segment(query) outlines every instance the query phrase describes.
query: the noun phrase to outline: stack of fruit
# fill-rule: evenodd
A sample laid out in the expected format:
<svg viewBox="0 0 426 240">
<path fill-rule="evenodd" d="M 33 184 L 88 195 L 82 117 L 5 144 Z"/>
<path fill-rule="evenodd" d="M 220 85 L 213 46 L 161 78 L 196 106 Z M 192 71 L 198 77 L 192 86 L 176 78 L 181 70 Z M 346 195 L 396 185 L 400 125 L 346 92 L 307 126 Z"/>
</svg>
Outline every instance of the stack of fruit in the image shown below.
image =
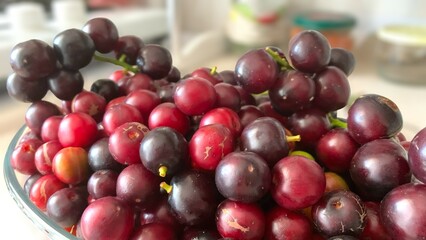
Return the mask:
<svg viewBox="0 0 426 240">
<path fill-rule="evenodd" d="M 238 59 L 234 69 L 218 72 L 216 68 L 199 68 L 182 77 L 179 69 L 173 66 L 171 53 L 162 46 L 145 43 L 136 36 L 121 36 L 112 22 L 102 17 L 87 21 L 82 30 L 70 29 L 60 33 L 53 39 L 53 46 L 38 40 L 31 40 L 17 44 L 11 51 L 11 65 L 14 71 L 7 81 L 8 94 L 19 101 L 32 102 L 24 117 L 28 131 L 20 140 L 10 159 L 14 170 L 29 176 L 24 187 L 31 201 L 61 227 L 84 239 L 400 239 L 426 239 L 426 186 L 421 182 L 426 182 L 426 129 L 422 130 L 411 140 L 407 140 L 401 132 L 403 125 L 401 113 L 395 103 L 383 96 L 372 94 L 362 95 L 349 105 L 350 89 L 348 78 L 354 68 L 355 62 L 353 55 L 345 49 L 331 48 L 326 38 L 317 31 L 303 31 L 290 40 L 288 54 L 273 46 L 248 51 Z M 89 90 L 82 89 L 84 81 L 80 70 L 89 64 L 93 59 L 111 63 L 124 67 L 107 78 L 94 81 Z M 49 91 L 57 97 L 61 104 L 42 100 Z M 347 106 L 349 110 L 345 119 L 337 116 L 336 112 Z"/>
</svg>

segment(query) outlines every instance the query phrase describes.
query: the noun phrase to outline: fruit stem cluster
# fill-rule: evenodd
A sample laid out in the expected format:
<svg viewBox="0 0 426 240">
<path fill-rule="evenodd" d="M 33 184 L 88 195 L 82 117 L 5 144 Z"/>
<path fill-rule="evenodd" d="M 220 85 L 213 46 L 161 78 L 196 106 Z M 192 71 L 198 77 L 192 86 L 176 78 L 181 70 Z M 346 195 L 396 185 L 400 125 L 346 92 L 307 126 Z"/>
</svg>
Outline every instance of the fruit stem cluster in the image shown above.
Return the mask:
<svg viewBox="0 0 426 240">
<path fill-rule="evenodd" d="M 293 68 L 289 63 L 285 57 L 281 57 L 279 53 L 275 51 L 271 48 L 270 47 L 266 47 L 265 50 L 281 67 L 282 70 L 292 70 Z"/>
<path fill-rule="evenodd" d="M 130 71 L 134 73 L 136 73 L 140 70 L 135 66 L 131 65 L 125 62 L 126 56 L 124 55 L 121 56 L 118 60 L 114 58 L 111 58 L 103 56 L 96 54 L 94 54 L 94 59 L 98 61 L 111 63 L 116 65 L 119 66 L 123 67 L 126 71 Z"/>
</svg>

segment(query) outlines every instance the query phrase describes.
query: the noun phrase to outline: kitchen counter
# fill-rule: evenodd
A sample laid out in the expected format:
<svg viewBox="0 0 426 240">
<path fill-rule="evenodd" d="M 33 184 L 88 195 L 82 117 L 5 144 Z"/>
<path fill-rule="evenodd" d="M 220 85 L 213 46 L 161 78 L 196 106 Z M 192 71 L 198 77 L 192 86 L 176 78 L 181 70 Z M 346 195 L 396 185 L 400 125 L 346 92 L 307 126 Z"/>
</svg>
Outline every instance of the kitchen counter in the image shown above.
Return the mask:
<svg viewBox="0 0 426 240">
<path fill-rule="evenodd" d="M 373 66 L 369 60 L 371 57 L 367 51 L 366 54 L 358 57 L 358 64 L 354 72 L 349 78 L 351 86 L 352 94 L 356 96 L 365 93 L 376 93 L 387 97 L 394 101 L 401 110 L 404 120 L 404 124 L 403 133 L 410 139 L 414 136 L 416 132 L 426 126 L 426 112 L 423 106 L 426 93 L 426 85 L 422 86 L 404 85 L 386 81 L 378 76 L 373 70 Z M 3 162 L 1 162 L 0 170 L 2 175 L 0 182 L 0 212 L 2 213 L 0 217 L 0 224 L 2 228 L 1 236 L 13 236 L 13 239 L 43 239 L 46 237 L 26 217 L 15 204 L 6 189 L 3 176 Z M 7 147 L 14 134 L 23 123 L 25 111 L 29 104 L 20 103 L 12 100 L 7 96 L 0 96 L 0 103 L 1 114 L 0 123 L 0 155 L 3 159 Z M 212 60 L 207 62 L 202 65 L 208 67 L 217 66 L 219 71 L 227 69 L 233 69 L 236 60 L 236 56 L 231 55 Z M 86 84 L 88 88 L 90 82 L 99 78 L 105 78 L 115 69 L 110 67 L 101 67 L 94 71 L 89 70 L 83 73 L 87 80 Z M 340 114 L 345 115 L 345 109 Z M 50 95 L 48 99 L 53 99 Z"/>
</svg>

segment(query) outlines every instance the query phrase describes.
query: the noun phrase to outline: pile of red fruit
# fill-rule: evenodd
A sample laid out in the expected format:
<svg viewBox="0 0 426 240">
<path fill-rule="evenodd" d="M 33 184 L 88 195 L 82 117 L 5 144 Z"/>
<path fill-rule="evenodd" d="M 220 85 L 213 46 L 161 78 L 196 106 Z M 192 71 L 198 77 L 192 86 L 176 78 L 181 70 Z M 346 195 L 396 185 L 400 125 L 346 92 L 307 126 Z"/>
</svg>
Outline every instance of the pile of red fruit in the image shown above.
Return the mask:
<svg viewBox="0 0 426 240">
<path fill-rule="evenodd" d="M 29 130 L 21 139 L 10 160 L 14 170 L 30 176 L 24 186 L 31 201 L 59 225 L 79 237 L 87 240 L 104 239 L 242 239 L 394 239 L 403 240 L 426 239 L 426 186 L 421 182 L 426 182 L 426 129 L 422 130 L 411 140 L 406 140 L 401 131 L 403 124 L 400 110 L 389 98 L 374 94 L 365 94 L 349 105 L 350 89 L 348 78 L 355 65 L 354 56 L 345 49 L 331 48 L 326 38 L 317 31 L 303 31 L 290 40 L 288 55 L 275 46 L 252 50 L 239 57 L 234 69 L 218 72 L 216 68 L 200 68 L 181 77 L 180 70 L 173 66 L 171 53 L 161 45 L 147 44 L 135 36 L 119 36 L 117 29 L 109 19 L 97 18 L 88 21 L 82 29 L 68 29 L 54 37 L 52 46 L 38 40 L 31 40 L 17 44 L 12 50 L 10 60 L 14 72 L 7 80 L 8 94 L 19 101 L 32 102 L 25 115 L 25 122 Z M 93 59 L 108 62 L 124 67 L 107 78 L 94 81 L 89 90 L 83 90 L 84 81 L 80 70 L 89 64 Z M 61 100 L 59 105 L 42 99 L 49 91 Z M 346 118 L 337 117 L 336 111 L 349 106 Z"/>
</svg>

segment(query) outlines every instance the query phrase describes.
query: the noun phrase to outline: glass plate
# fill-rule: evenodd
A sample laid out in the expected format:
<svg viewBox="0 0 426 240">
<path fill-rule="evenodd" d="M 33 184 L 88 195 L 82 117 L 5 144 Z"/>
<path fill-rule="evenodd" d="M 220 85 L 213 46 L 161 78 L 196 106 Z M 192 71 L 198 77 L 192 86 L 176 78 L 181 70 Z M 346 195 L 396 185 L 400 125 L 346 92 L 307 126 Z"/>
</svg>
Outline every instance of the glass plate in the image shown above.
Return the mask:
<svg viewBox="0 0 426 240">
<path fill-rule="evenodd" d="M 11 196 L 23 213 L 41 230 L 46 233 L 48 238 L 54 240 L 79 240 L 77 238 L 65 230 L 53 221 L 44 213 L 37 208 L 30 200 L 23 188 L 24 181 L 21 180 L 24 179 L 24 175 L 15 172 L 10 163 L 10 159 L 13 151 L 26 128 L 27 127 L 23 126 L 18 131 L 8 146 L 4 161 L 4 176 L 6 185 L 9 192 Z"/>
</svg>

